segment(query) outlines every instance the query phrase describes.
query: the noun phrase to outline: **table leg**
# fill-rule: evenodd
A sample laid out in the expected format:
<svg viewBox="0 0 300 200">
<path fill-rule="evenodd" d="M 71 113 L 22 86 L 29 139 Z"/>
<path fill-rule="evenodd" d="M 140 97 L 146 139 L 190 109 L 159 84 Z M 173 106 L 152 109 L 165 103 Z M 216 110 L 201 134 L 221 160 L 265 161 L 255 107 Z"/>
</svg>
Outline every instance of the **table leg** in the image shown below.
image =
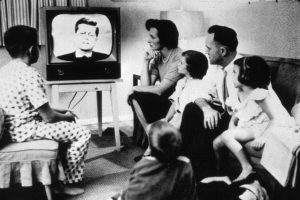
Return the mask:
<svg viewBox="0 0 300 200">
<path fill-rule="evenodd" d="M 52 85 L 51 94 L 52 98 L 51 105 L 52 103 L 52 107 L 57 108 L 59 107 L 59 86 L 57 85 Z"/>
<path fill-rule="evenodd" d="M 97 96 L 97 107 L 98 123 L 98 134 L 101 138 L 102 134 L 102 91 L 98 91 L 96 92 Z"/>
<path fill-rule="evenodd" d="M 45 190 L 46 194 L 47 200 L 52 200 L 53 199 L 52 196 L 51 186 L 49 185 L 44 185 Z"/>
<path fill-rule="evenodd" d="M 110 92 L 111 96 L 111 101 L 113 117 L 114 125 L 114 130 L 116 146 L 117 148 L 121 148 L 120 136 L 119 127 L 118 110 L 117 94 L 116 83 L 111 84 L 112 87 Z"/>
</svg>

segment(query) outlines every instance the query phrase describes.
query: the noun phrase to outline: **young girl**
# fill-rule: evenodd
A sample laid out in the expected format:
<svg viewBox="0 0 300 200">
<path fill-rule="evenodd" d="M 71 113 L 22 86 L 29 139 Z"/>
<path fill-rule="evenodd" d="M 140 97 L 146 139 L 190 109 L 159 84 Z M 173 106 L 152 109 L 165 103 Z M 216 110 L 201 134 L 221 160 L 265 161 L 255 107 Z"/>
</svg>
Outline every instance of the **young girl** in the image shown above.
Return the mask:
<svg viewBox="0 0 300 200">
<path fill-rule="evenodd" d="M 184 77 L 178 81 L 176 87 L 175 92 L 168 98 L 173 102 L 165 118 L 165 120 L 169 122 L 177 128 L 179 128 L 181 123 L 182 113 L 184 109 L 187 104 L 196 100 L 199 96 L 203 96 L 205 94 L 201 94 L 205 89 L 205 85 L 202 79 L 206 72 L 208 68 L 208 62 L 206 56 L 198 51 L 189 50 L 182 53 L 181 63 L 178 67 L 178 72 L 184 75 Z"/>
<path fill-rule="evenodd" d="M 268 86 L 270 82 L 270 74 L 268 65 L 263 59 L 257 56 L 250 57 L 245 57 L 238 59 L 234 62 L 233 77 L 234 86 L 238 89 L 238 100 L 235 101 L 229 98 L 225 103 L 235 111 L 229 125 L 229 129 L 216 138 L 213 143 L 217 161 L 217 167 L 219 167 L 220 153 L 220 148 L 226 146 L 236 156 L 240 163 L 243 171 L 240 174 L 234 181 L 238 181 L 244 179 L 253 172 L 252 166 L 249 162 L 243 149 L 241 143 L 245 143 L 249 141 L 254 140 L 252 144 L 253 148 L 260 150 L 264 145 L 266 136 L 271 133 L 273 128 L 286 126 L 288 127 L 295 126 L 295 122 L 285 109 L 276 94 L 272 89 L 268 90 Z"/>
</svg>

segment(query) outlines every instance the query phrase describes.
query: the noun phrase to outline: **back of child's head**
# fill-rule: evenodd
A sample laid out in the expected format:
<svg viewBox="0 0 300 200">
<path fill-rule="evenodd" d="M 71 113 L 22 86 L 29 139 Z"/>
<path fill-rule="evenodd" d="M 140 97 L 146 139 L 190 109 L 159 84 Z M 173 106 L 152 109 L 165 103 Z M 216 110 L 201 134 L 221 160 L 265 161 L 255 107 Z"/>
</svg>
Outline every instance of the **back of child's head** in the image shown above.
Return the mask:
<svg viewBox="0 0 300 200">
<path fill-rule="evenodd" d="M 267 89 L 269 84 L 270 84 L 271 79 L 270 74 L 269 67 L 265 60 L 262 58 L 258 56 L 253 56 L 249 57 L 243 57 L 236 60 L 234 62 L 235 65 L 239 66 L 240 70 L 239 69 L 238 81 L 243 84 L 250 87 L 255 88 L 260 88 Z"/>
<path fill-rule="evenodd" d="M 28 26 L 21 25 L 17 25 L 10 28 L 5 32 L 4 37 L 5 46 L 8 52 L 12 58 L 16 58 L 19 57 L 24 56 L 27 50 L 32 46 L 37 45 L 37 38 L 38 38 L 36 29 L 33 28 Z"/>
<path fill-rule="evenodd" d="M 148 126 L 149 140 L 151 152 L 151 155 L 157 158 L 159 161 L 164 162 L 171 162 L 177 159 L 178 155 L 179 157 L 182 142 L 181 135 L 179 131 L 172 125 L 167 122 L 163 121 L 157 121 Z"/>
<path fill-rule="evenodd" d="M 208 61 L 206 57 L 203 53 L 197 51 L 191 50 L 187 50 L 182 53 L 182 56 L 184 56 L 187 64 L 187 70 L 192 78 L 202 79 L 205 74 L 206 74 L 208 67 Z"/>
</svg>

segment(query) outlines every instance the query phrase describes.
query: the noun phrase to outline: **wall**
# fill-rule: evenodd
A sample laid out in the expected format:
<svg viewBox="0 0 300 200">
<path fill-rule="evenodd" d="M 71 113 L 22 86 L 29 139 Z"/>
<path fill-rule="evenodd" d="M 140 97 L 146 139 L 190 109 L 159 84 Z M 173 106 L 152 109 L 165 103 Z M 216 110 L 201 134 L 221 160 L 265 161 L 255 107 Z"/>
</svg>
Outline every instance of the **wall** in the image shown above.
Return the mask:
<svg viewBox="0 0 300 200">
<path fill-rule="evenodd" d="M 126 120 L 132 117 L 131 109 L 126 102 L 127 95 L 132 85 L 132 73 L 139 73 L 144 50 L 148 48 L 146 41 L 147 37 L 147 33 L 144 27 L 145 19 L 152 18 L 159 18 L 159 11 L 164 10 L 173 10 L 178 9 L 203 11 L 205 24 L 203 28 L 204 33 L 209 26 L 215 24 L 226 25 L 233 28 L 237 31 L 240 43 L 238 50 L 243 53 L 256 54 L 300 59 L 300 2 L 292 1 L 267 2 L 263 0 L 251 3 L 238 3 L 235 1 L 225 2 L 225 0 L 166 0 L 162 1 L 156 0 L 87 0 L 90 7 L 121 7 L 121 66 L 123 83 L 118 83 L 118 94 L 119 114 L 120 120 Z M 78 106 L 73 110 L 86 122 L 91 123 L 96 123 L 96 98 L 94 93 L 89 93 Z M 204 34 L 203 37 L 188 40 L 185 42 L 186 48 L 204 51 Z M 103 93 L 103 109 L 104 121 L 111 121 L 111 108 L 107 92 Z M 73 94 L 61 94 L 61 106 L 66 108 Z M 0 66 L 8 61 L 9 57 L 3 49 L 0 49 Z M 39 69 L 44 62 L 43 56 L 35 66 Z M 79 99 L 81 94 L 80 93 L 74 101 L 74 103 Z M 40 53 L 44 54 L 44 48 L 42 48 Z"/>
<path fill-rule="evenodd" d="M 244 53 L 283 57 L 288 58 L 296 58 L 300 59 L 300 1 L 288 1 L 270 2 L 262 1 L 250 3 L 226 3 L 222 2 L 216 3 L 211 3 L 194 0 L 188 0 L 183 2 L 184 9 L 189 10 L 202 10 L 204 13 L 205 21 L 207 26 L 215 24 L 220 24 L 232 27 L 237 31 L 240 43 L 238 49 L 239 51 Z"/>
</svg>

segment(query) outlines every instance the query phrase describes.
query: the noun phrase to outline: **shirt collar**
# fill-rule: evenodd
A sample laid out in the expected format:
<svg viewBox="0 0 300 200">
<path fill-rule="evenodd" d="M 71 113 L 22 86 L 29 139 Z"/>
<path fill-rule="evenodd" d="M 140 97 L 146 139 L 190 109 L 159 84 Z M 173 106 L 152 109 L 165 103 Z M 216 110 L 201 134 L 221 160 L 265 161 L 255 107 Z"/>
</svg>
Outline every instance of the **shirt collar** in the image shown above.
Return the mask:
<svg viewBox="0 0 300 200">
<path fill-rule="evenodd" d="M 14 65 L 27 67 L 28 65 L 19 59 L 14 59 L 10 61 L 10 63 L 14 63 Z"/>
<path fill-rule="evenodd" d="M 80 58 L 85 56 L 89 58 L 92 56 L 92 52 L 88 52 L 86 53 L 82 51 L 76 50 L 75 55 L 76 58 Z"/>
<path fill-rule="evenodd" d="M 240 54 L 236 54 L 235 58 L 224 68 L 223 67 L 224 71 L 229 72 L 233 70 L 233 68 L 234 64 L 233 64 L 235 60 L 236 60 L 242 57 Z"/>
</svg>

